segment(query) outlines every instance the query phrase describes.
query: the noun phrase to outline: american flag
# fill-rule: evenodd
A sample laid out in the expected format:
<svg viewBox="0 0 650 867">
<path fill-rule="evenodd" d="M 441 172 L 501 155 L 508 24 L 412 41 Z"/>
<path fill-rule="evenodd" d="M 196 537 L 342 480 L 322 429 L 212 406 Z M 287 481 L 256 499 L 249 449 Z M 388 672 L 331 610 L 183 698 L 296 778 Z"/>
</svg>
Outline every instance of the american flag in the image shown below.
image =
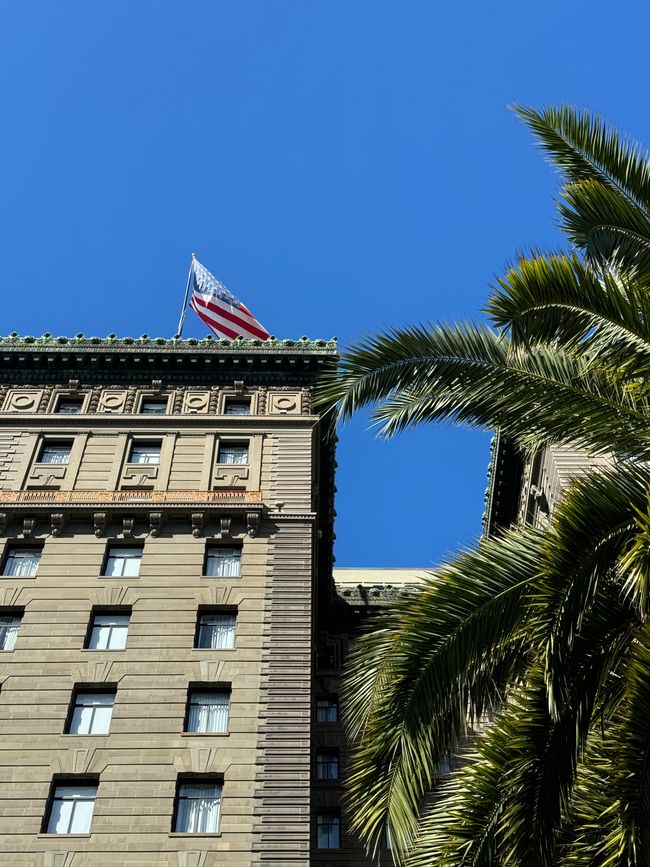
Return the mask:
<svg viewBox="0 0 650 867">
<path fill-rule="evenodd" d="M 191 279 L 192 293 L 189 305 L 216 336 L 233 339 L 240 336 L 245 338 L 267 340 L 270 335 L 265 329 L 253 316 L 243 303 L 203 266 L 197 259 L 192 258 Z"/>
</svg>

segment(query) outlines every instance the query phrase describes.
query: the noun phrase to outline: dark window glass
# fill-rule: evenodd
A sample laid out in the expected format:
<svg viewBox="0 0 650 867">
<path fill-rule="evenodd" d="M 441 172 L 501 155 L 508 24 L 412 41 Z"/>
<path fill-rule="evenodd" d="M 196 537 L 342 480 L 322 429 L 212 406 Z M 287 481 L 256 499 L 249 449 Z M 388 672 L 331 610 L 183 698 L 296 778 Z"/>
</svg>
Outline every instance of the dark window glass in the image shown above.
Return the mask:
<svg viewBox="0 0 650 867">
<path fill-rule="evenodd" d="M 316 778 L 319 780 L 338 780 L 339 776 L 339 758 L 337 750 L 319 750 L 316 755 Z"/>
<path fill-rule="evenodd" d="M 68 464 L 69 462 L 72 444 L 70 441 L 62 441 L 58 442 L 50 441 L 45 441 L 42 446 L 38 461 L 39 463 L 54 464 Z"/>
<path fill-rule="evenodd" d="M 197 688 L 190 690 L 189 695 L 186 731 L 198 733 L 225 733 L 228 729 L 230 694 L 227 690 L 213 690 Z"/>
<path fill-rule="evenodd" d="M 241 548 L 237 547 L 213 546 L 209 546 L 206 551 L 205 575 L 213 577 L 238 577 L 241 573 Z"/>
<path fill-rule="evenodd" d="M 97 784 L 88 785 L 86 781 L 76 783 L 73 778 L 54 788 L 47 819 L 46 829 L 47 833 L 58 834 L 89 834 L 90 830 L 97 792 Z"/>
<path fill-rule="evenodd" d="M 157 464 L 160 462 L 161 442 L 133 442 L 129 459 L 129 463 L 140 464 Z"/>
<path fill-rule="evenodd" d="M 204 649 L 233 649 L 235 645 L 236 617 L 235 613 L 203 613 L 199 615 L 196 647 Z"/>
<path fill-rule="evenodd" d="M 223 443 L 219 445 L 218 460 L 219 464 L 248 464 L 248 443 Z"/>
<path fill-rule="evenodd" d="M 57 401 L 56 412 L 59 414 L 80 414 L 83 406 L 83 399 L 79 398 L 72 398 L 62 397 Z"/>
<path fill-rule="evenodd" d="M 35 577 L 42 552 L 40 548 L 29 546 L 11 546 L 7 551 L 2 572 L 3 576 L 24 577 Z"/>
<path fill-rule="evenodd" d="M 92 614 L 90 630 L 88 637 L 87 648 L 93 650 L 123 650 L 126 646 L 130 617 L 130 613 L 119 612 L 113 613 L 109 612 L 99 613 Z"/>
<path fill-rule="evenodd" d="M 339 714 L 338 711 L 338 701 L 334 698 L 325 698 L 321 699 L 317 699 L 316 710 L 316 718 L 317 722 L 326 723 L 333 723 L 338 721 Z"/>
<path fill-rule="evenodd" d="M 245 400 L 227 399 L 225 403 L 225 414 L 232 416 L 244 416 L 250 414 L 250 400 Z"/>
<path fill-rule="evenodd" d="M 332 813 L 323 813 L 317 815 L 317 848 L 322 849 L 335 849 L 340 848 L 340 818 L 338 814 Z"/>
<path fill-rule="evenodd" d="M 142 414 L 156 415 L 159 414 L 166 414 L 168 402 L 166 399 L 150 399 L 146 398 L 141 401 L 140 412 Z"/>
<path fill-rule="evenodd" d="M 185 782 L 179 782 L 176 799 L 173 831 L 183 833 L 217 833 L 219 829 L 222 789 L 222 783 L 217 781 L 203 782 L 199 780 L 189 780 Z"/>
</svg>

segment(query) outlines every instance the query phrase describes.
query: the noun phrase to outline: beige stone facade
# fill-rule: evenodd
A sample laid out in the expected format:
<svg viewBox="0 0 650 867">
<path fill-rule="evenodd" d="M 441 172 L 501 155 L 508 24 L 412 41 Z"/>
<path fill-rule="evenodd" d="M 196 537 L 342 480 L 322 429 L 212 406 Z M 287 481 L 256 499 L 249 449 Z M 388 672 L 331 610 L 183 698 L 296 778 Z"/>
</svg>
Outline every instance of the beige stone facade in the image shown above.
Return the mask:
<svg viewBox="0 0 650 867">
<path fill-rule="evenodd" d="M 317 698 L 335 693 L 348 631 L 331 631 L 331 610 L 341 604 L 353 612 L 353 600 L 335 596 L 331 573 L 334 438 L 311 408 L 311 390 L 324 369 L 336 360 L 336 346 L 322 341 L 250 343 L 45 338 L 0 340 L 0 619 L 4 650 L 0 650 L 0 864 L 57 867 L 136 864 L 175 867 L 237 867 L 366 863 L 341 816 L 341 846 L 319 849 L 319 820 L 340 815 L 341 780 L 317 780 L 316 753 L 338 748 L 345 759 L 340 722 L 318 722 Z M 193 696 L 227 696 L 227 730 L 189 732 Z M 72 731 L 87 697 L 113 703 L 107 732 Z M 197 786 L 205 799 L 206 829 L 179 830 Z M 92 646 L 101 629 L 125 630 L 124 647 Z M 212 616 L 227 637 L 200 648 L 202 629 Z M 224 574 L 214 574 L 212 558 L 231 558 Z M 91 811 L 89 828 L 78 831 Z"/>
</svg>

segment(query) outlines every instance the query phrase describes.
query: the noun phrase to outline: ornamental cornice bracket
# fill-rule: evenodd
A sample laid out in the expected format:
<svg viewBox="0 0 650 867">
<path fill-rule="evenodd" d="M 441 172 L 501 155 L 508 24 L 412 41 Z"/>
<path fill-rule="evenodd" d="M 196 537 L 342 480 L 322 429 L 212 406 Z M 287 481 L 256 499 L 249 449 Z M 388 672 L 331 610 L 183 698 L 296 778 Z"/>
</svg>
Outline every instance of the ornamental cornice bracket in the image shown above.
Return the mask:
<svg viewBox="0 0 650 867">
<path fill-rule="evenodd" d="M 248 535 L 253 538 L 257 536 L 261 525 L 261 516 L 259 511 L 251 511 L 246 513 L 246 522 Z"/>
<path fill-rule="evenodd" d="M 164 522 L 164 514 L 161 512 L 150 512 L 149 517 L 150 535 L 155 538 L 159 536 Z"/>
<path fill-rule="evenodd" d="M 9 522 L 9 516 L 7 512 L 0 512 L 0 535 L 4 535 L 6 531 L 7 526 Z"/>
<path fill-rule="evenodd" d="M 219 536 L 222 538 L 229 538 L 231 534 L 231 525 L 232 521 L 231 517 L 227 516 L 221 516 L 219 520 L 220 524 L 220 529 Z"/>
<path fill-rule="evenodd" d="M 122 520 L 122 534 L 125 539 L 129 539 L 132 538 L 134 529 L 135 519 L 130 517 L 124 517 Z"/>
<path fill-rule="evenodd" d="M 66 514 L 63 512 L 56 512 L 50 514 L 51 530 L 51 534 L 55 537 L 60 536 L 66 523 Z"/>
<path fill-rule="evenodd" d="M 191 516 L 192 534 L 194 538 L 199 538 L 203 534 L 204 520 L 204 512 L 193 512 Z"/>
<path fill-rule="evenodd" d="M 22 534 L 25 539 L 29 539 L 33 538 L 34 531 L 36 522 L 36 518 L 32 518 L 25 517 L 23 520 L 23 527 Z"/>
<path fill-rule="evenodd" d="M 106 533 L 108 522 L 108 516 L 106 512 L 94 512 L 93 517 L 94 535 L 98 538 L 104 536 Z"/>
</svg>

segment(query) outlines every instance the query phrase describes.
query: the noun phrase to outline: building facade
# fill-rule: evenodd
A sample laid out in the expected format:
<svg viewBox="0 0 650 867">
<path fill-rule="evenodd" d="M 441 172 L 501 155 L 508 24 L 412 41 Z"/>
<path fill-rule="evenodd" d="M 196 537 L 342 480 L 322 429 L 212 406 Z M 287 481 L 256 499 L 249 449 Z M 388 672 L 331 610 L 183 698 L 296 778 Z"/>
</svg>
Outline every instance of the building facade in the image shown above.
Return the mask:
<svg viewBox="0 0 650 867">
<path fill-rule="evenodd" d="M 95 338 L 12 337 L 0 339 L 0 780 L 0 864 L 57 867 L 136 864 L 175 867 L 295 867 L 369 864 L 348 830 L 340 798 L 347 754 L 339 716 L 338 676 L 349 637 L 369 609 L 400 590 L 384 586 L 366 595 L 348 584 L 337 595 L 332 577 L 334 433 L 312 408 L 312 387 L 337 358 L 336 343 L 310 340 L 253 342 Z"/>
</svg>

